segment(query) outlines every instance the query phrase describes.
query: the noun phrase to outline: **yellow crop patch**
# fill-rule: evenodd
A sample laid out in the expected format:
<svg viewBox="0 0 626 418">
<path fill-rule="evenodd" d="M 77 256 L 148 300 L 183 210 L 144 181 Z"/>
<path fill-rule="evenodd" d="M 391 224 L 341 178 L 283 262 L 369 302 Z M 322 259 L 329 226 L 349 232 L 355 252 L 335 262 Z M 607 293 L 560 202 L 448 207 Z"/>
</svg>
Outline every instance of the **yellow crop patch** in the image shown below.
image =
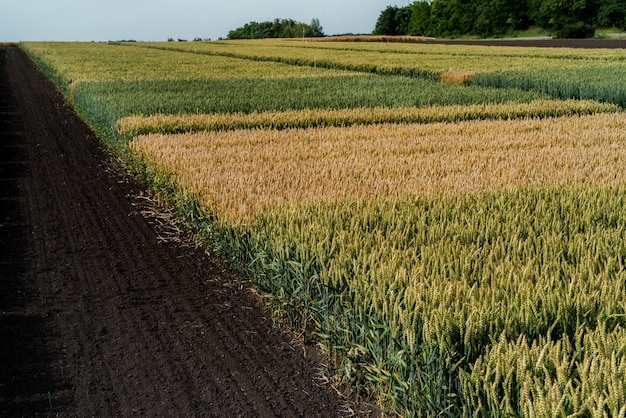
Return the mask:
<svg viewBox="0 0 626 418">
<path fill-rule="evenodd" d="M 344 200 L 382 196 L 397 197 L 406 194 L 447 194 L 510 189 L 523 187 L 615 185 L 626 184 L 626 171 L 622 168 L 626 156 L 626 121 L 620 113 L 587 116 L 507 121 L 472 121 L 455 124 L 402 125 L 384 124 L 343 128 L 289 129 L 280 131 L 260 129 L 173 135 L 156 134 L 137 137 L 131 144 L 132 149 L 145 155 L 161 169 L 172 174 L 184 188 L 199 194 L 207 205 L 218 208 L 232 220 L 249 220 L 262 208 L 293 201 L 326 200 Z"/>
</svg>

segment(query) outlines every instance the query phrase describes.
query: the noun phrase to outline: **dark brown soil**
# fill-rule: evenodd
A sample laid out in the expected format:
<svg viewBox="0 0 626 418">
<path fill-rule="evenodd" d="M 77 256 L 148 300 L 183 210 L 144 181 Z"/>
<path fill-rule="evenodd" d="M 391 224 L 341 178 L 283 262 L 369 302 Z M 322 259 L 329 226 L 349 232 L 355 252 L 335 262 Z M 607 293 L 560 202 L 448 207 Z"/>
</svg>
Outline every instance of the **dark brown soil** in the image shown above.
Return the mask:
<svg viewBox="0 0 626 418">
<path fill-rule="evenodd" d="M 167 225 L 158 228 L 160 216 L 143 215 L 153 207 L 144 197 L 142 185 L 112 169 L 112 158 L 49 81 L 19 48 L 0 48 L 0 416 L 178 416 L 261 417 L 284 416 L 327 417 L 349 415 L 349 404 L 321 378 L 319 351 L 301 344 L 289 333 L 274 325 L 263 305 L 247 284 L 218 266 L 200 249 L 165 239 Z"/>
</svg>

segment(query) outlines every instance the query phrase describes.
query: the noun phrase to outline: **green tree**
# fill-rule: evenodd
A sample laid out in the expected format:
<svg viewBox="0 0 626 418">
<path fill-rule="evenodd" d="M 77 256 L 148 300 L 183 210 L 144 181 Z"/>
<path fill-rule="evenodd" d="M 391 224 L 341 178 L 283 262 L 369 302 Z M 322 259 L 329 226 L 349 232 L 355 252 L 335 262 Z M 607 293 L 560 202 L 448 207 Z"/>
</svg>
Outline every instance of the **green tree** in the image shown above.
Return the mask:
<svg viewBox="0 0 626 418">
<path fill-rule="evenodd" d="M 396 29 L 397 27 L 396 20 L 396 16 L 398 9 L 396 6 L 389 6 L 382 11 L 378 19 L 375 27 L 373 31 L 373 35 L 397 35 Z"/>
<path fill-rule="evenodd" d="M 408 27 L 408 34 L 415 36 L 429 36 L 433 35 L 430 27 L 431 25 L 431 6 L 429 1 L 417 1 L 411 5 L 411 15 Z"/>
<path fill-rule="evenodd" d="M 380 15 L 373 31 L 373 35 L 407 35 L 409 32 L 409 26 L 412 14 L 411 6 L 399 8 L 395 6 L 388 6 Z"/>
<path fill-rule="evenodd" d="M 377 21 L 373 34 L 380 35 L 420 35 L 444 37 L 455 37 L 468 34 L 484 37 L 501 35 L 517 30 L 522 30 L 534 25 L 547 29 L 558 37 L 588 37 L 593 35 L 596 27 L 616 27 L 626 29 L 626 0 L 419 0 L 406 7 L 389 6 L 382 11 Z"/>
<path fill-rule="evenodd" d="M 323 28 L 320 23 L 319 19 L 315 18 L 313 18 L 309 24 L 309 28 L 310 32 L 307 36 L 312 37 L 323 37 L 324 35 Z"/>
<path fill-rule="evenodd" d="M 476 2 L 460 0 L 434 0 L 431 5 L 431 15 L 433 32 L 436 36 L 453 37 L 473 33 L 476 17 Z"/>
<path fill-rule="evenodd" d="M 596 23 L 598 28 L 610 28 L 615 27 L 626 31 L 626 0 L 604 0 L 599 3 Z"/>
<path fill-rule="evenodd" d="M 396 28 L 395 30 L 397 35 L 407 35 L 409 32 L 409 24 L 411 19 L 412 11 L 410 6 L 406 6 L 408 7 L 399 8 L 396 13 L 395 18 Z"/>
<path fill-rule="evenodd" d="M 539 26 L 552 30 L 555 37 L 588 37 L 593 35 L 599 7 L 599 2 L 595 0 L 530 0 L 530 7 L 529 14 L 532 20 Z"/>
<path fill-rule="evenodd" d="M 476 18 L 473 29 L 474 34 L 485 37 L 504 34 L 512 30 L 525 29 L 528 27 L 528 15 L 527 17 L 528 3 L 524 0 L 481 0 L 476 2 Z"/>
<path fill-rule="evenodd" d="M 303 23 L 297 22 L 291 19 L 275 19 L 274 21 L 258 22 L 252 22 L 246 23 L 243 27 L 232 30 L 228 33 L 227 39 L 253 39 L 276 38 L 286 38 L 324 36 L 321 26 L 318 19 L 313 19 L 310 25 Z"/>
<path fill-rule="evenodd" d="M 293 38 L 299 36 L 296 32 L 296 22 L 290 19 L 286 19 L 282 20 L 277 19 L 273 22 L 275 23 L 274 30 L 272 34 L 271 38 Z"/>
</svg>

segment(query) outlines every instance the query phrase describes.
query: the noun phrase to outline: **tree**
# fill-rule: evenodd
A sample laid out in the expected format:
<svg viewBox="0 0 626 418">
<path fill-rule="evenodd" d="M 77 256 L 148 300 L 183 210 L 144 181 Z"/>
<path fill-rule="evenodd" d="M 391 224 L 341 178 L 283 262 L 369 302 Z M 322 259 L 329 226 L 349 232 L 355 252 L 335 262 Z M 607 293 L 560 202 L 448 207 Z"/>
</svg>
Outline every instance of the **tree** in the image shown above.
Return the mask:
<svg viewBox="0 0 626 418">
<path fill-rule="evenodd" d="M 388 6 L 381 14 L 378 19 L 374 30 L 371 34 L 376 35 L 388 35 L 392 36 L 399 35 L 407 35 L 409 32 L 409 25 L 412 14 L 411 6 L 399 8 L 395 6 Z"/>
<path fill-rule="evenodd" d="M 626 31 L 626 0 L 602 0 L 599 5 L 596 23 L 598 27 L 605 28 L 610 28 L 615 27 Z"/>
<path fill-rule="evenodd" d="M 433 33 L 438 36 L 454 37 L 472 33 L 476 17 L 475 8 L 475 3 L 461 0 L 434 0 L 431 5 L 431 14 Z"/>
<path fill-rule="evenodd" d="M 397 26 L 396 21 L 396 16 L 398 9 L 396 6 L 388 6 L 380 15 L 378 19 L 374 30 L 372 35 L 389 35 L 393 36 L 398 34 L 396 30 Z"/>
<path fill-rule="evenodd" d="M 274 21 L 258 22 L 252 22 L 246 23 L 243 27 L 232 30 L 228 33 L 227 39 L 254 39 L 277 38 L 286 38 L 324 36 L 321 26 L 318 19 L 313 19 L 309 25 L 295 21 L 291 19 L 275 19 Z"/>
<path fill-rule="evenodd" d="M 477 35 L 483 37 L 496 36 L 536 26 L 549 30 L 557 37 L 592 37 L 596 27 L 616 27 L 626 29 L 626 0 L 419 0 L 406 7 L 389 6 L 382 11 L 377 21 L 373 34 L 380 35 L 418 35 L 448 37 L 455 37 L 465 35 Z"/>
<path fill-rule="evenodd" d="M 528 19 L 527 15 L 528 5 L 527 1 L 523 0 L 483 0 L 476 2 L 476 20 L 473 29 L 474 34 L 485 37 L 505 34 L 510 31 L 528 28 Z"/>
<path fill-rule="evenodd" d="M 429 1 L 416 1 L 411 7 L 411 15 L 408 27 L 408 34 L 414 36 L 431 36 L 432 34 L 430 27 L 431 25 L 431 6 Z"/>
<path fill-rule="evenodd" d="M 407 6 L 408 7 L 399 8 L 395 15 L 395 26 L 396 24 L 395 30 L 397 35 L 407 35 L 409 32 L 409 24 L 411 19 L 412 13 L 411 7 Z"/>
<path fill-rule="evenodd" d="M 320 24 L 320 23 L 319 19 L 315 18 L 314 17 L 309 25 L 309 34 L 306 36 L 313 37 L 324 37 L 323 28 Z"/>
<path fill-rule="evenodd" d="M 530 0 L 529 16 L 538 26 L 552 30 L 554 36 L 568 38 L 573 37 L 577 38 L 594 36 L 594 27 L 599 6 L 597 0 Z"/>
</svg>

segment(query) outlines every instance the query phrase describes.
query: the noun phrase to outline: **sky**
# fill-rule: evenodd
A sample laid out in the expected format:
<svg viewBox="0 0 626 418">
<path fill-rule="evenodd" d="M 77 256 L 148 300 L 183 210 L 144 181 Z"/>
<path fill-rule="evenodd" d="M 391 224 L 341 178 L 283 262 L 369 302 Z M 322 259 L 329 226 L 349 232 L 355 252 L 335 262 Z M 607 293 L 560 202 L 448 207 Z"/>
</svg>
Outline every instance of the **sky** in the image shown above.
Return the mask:
<svg viewBox="0 0 626 418">
<path fill-rule="evenodd" d="M 382 10 L 389 6 L 406 6 L 410 1 L 376 0 L 268 0 L 264 1 L 246 0 L 106 0 L 2 0 L 3 4 L 0 8 L 0 41 L 113 41 L 118 40 L 165 41 L 169 38 L 192 40 L 196 38 L 216 40 L 221 37 L 225 38 L 229 31 L 240 27 L 249 22 L 272 21 L 276 18 L 291 19 L 309 24 L 314 17 L 318 19 L 326 35 L 350 33 L 360 34 L 371 33 Z"/>
</svg>

